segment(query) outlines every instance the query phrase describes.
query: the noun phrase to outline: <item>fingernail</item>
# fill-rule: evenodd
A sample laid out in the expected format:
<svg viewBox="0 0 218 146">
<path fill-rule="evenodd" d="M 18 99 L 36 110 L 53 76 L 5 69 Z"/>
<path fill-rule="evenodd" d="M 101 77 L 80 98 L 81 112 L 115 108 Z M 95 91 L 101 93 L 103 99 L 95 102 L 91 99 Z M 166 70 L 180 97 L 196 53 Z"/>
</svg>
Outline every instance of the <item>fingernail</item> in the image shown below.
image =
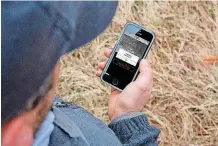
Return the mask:
<svg viewBox="0 0 218 146">
<path fill-rule="evenodd" d="M 148 66 L 150 66 L 150 63 L 148 59 L 142 59 L 141 61 L 143 65 Z"/>
<path fill-rule="evenodd" d="M 146 64 L 146 60 L 144 59 L 142 59 L 141 62 L 142 64 Z"/>
</svg>

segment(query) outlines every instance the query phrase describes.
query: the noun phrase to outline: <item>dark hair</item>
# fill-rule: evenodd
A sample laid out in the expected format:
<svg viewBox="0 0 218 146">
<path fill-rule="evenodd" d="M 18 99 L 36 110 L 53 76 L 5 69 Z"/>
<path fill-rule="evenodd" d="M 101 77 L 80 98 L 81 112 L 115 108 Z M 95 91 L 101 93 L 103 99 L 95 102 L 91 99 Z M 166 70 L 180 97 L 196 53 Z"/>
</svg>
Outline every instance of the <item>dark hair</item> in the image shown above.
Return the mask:
<svg viewBox="0 0 218 146">
<path fill-rule="evenodd" d="M 32 97 L 28 100 L 27 105 L 25 109 L 25 111 L 29 111 L 35 108 L 39 103 L 42 98 L 49 92 L 53 85 L 52 79 L 52 75 L 50 74 L 46 79 L 40 88 L 39 88 L 38 92 L 37 92 L 31 96 Z"/>
</svg>

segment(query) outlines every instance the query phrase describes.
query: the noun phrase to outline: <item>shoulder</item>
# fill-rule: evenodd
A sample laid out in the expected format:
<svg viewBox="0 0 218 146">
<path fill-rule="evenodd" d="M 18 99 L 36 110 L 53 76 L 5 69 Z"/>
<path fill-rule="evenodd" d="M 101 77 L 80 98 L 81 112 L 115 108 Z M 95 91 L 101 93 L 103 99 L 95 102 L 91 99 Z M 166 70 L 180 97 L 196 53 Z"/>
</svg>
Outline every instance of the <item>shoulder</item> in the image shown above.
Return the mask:
<svg viewBox="0 0 218 146">
<path fill-rule="evenodd" d="M 52 109 L 55 115 L 55 127 L 56 131 L 54 130 L 53 134 L 56 135 L 56 136 L 53 136 L 54 139 L 58 139 L 55 137 L 57 136 L 60 137 L 64 136 L 61 134 L 59 135 L 58 133 L 62 133 L 69 138 L 73 138 L 74 139 L 80 137 L 79 139 L 81 139 L 88 145 L 120 145 L 120 142 L 117 138 L 112 130 L 105 124 L 100 120 L 84 109 L 77 105 L 74 105 L 68 102 L 64 102 L 64 101 L 57 97 L 55 97 Z"/>
<path fill-rule="evenodd" d="M 49 146 L 63 146 L 61 145 L 68 146 L 88 146 L 90 145 L 86 143 L 82 138 L 83 137 L 71 137 L 69 134 L 56 124 L 54 124 L 54 129 L 50 137 Z"/>
<path fill-rule="evenodd" d="M 85 137 L 82 132 L 78 126 L 70 116 L 65 112 L 67 111 L 71 111 L 71 115 L 72 114 L 79 111 L 74 111 L 82 108 L 77 105 L 73 105 L 67 102 L 65 102 L 58 97 L 55 97 L 54 100 L 52 108 L 52 110 L 55 116 L 54 125 L 54 130 L 52 133 L 50 140 L 50 144 L 59 145 L 59 144 L 69 146 L 75 145 L 80 146 L 80 145 L 83 146 L 89 145 Z"/>
</svg>

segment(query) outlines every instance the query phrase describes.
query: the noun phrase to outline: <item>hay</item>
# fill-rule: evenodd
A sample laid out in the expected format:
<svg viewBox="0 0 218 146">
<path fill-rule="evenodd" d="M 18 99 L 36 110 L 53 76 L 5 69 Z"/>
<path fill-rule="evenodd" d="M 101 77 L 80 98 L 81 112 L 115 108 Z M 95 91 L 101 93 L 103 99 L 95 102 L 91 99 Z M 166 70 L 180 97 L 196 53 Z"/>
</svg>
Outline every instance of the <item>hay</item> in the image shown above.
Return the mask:
<svg viewBox="0 0 218 146">
<path fill-rule="evenodd" d="M 218 56 L 218 2 L 212 2 L 138 2 L 131 1 L 127 2 L 120 2 L 117 12 L 109 28 L 101 35 L 89 44 L 83 47 L 77 51 L 64 56 L 61 61 L 61 67 L 60 82 L 57 94 L 69 101 L 73 103 L 79 104 L 108 124 L 107 109 L 107 100 L 109 92 L 109 88 L 101 83 L 95 75 L 98 63 L 105 60 L 103 53 L 107 48 L 113 48 L 119 34 L 125 23 L 131 21 L 146 27 L 154 31 L 156 35 L 156 40 L 151 51 L 148 56 L 151 61 L 154 74 L 154 85 L 152 93 L 153 97 L 146 106 L 144 111 L 152 124 L 160 128 L 161 132 L 158 141 L 160 145 L 182 145 L 192 145 L 213 146 L 218 145 L 218 64 L 215 63 L 210 65 L 201 62 L 202 58 L 212 56 Z"/>
</svg>

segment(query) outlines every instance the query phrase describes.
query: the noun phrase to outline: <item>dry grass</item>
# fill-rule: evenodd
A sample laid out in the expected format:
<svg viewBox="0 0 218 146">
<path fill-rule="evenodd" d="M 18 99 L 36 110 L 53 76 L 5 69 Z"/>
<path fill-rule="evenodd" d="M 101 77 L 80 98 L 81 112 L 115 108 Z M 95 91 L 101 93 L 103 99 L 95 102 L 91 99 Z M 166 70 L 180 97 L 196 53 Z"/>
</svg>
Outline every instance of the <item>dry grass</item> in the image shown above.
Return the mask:
<svg viewBox="0 0 218 146">
<path fill-rule="evenodd" d="M 218 145 L 218 64 L 214 63 L 209 65 L 201 62 L 203 57 L 218 56 L 218 2 L 136 2 L 132 2 L 120 2 L 117 12 L 112 23 L 105 32 L 89 44 L 76 51 L 65 56 L 62 59 L 61 73 L 58 94 L 65 99 L 74 103 L 79 104 L 91 112 L 104 121 L 108 123 L 107 110 L 107 99 L 109 92 L 109 88 L 101 83 L 95 75 L 98 63 L 104 60 L 103 51 L 108 48 L 113 48 L 119 34 L 125 23 L 131 21 L 153 30 L 156 34 L 156 40 L 151 52 L 149 53 L 149 57 L 152 63 L 152 67 L 154 71 L 154 85 L 152 95 L 153 97 L 144 109 L 144 111 L 152 124 L 160 128 L 161 132 L 159 139 L 158 138 L 159 145 L 192 146 L 196 145 L 209 146 L 213 146 Z"/>
</svg>

